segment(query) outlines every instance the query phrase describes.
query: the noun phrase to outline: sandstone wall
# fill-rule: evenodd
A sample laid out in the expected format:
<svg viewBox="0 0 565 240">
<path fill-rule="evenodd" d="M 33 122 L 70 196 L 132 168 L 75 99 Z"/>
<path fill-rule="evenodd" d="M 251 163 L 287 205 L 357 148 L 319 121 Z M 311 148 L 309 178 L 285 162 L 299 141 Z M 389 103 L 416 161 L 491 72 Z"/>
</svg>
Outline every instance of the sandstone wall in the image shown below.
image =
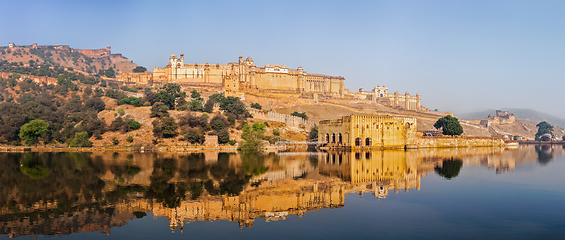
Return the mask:
<svg viewBox="0 0 565 240">
<path fill-rule="evenodd" d="M 423 137 L 416 140 L 416 143 L 419 148 L 446 148 L 469 147 L 502 147 L 506 144 L 502 138 L 489 138 L 475 137 L 477 138 L 469 137 Z"/>
<path fill-rule="evenodd" d="M 48 77 L 42 76 L 36 76 L 24 74 L 17 74 L 20 75 L 20 78 L 15 80 L 20 81 L 22 81 L 27 78 L 31 79 L 34 82 L 38 84 L 44 83 L 46 84 L 50 84 L 57 85 L 57 78 Z M 0 77 L 3 78 L 7 78 L 16 73 L 12 73 L 0 72 Z"/>
<path fill-rule="evenodd" d="M 304 128 L 305 130 L 309 130 L 316 125 L 316 122 L 308 120 L 305 120 L 302 118 L 289 115 L 275 112 L 268 112 L 250 108 L 249 111 L 253 116 L 253 118 L 263 120 L 285 123 L 287 127 L 294 128 Z"/>
</svg>

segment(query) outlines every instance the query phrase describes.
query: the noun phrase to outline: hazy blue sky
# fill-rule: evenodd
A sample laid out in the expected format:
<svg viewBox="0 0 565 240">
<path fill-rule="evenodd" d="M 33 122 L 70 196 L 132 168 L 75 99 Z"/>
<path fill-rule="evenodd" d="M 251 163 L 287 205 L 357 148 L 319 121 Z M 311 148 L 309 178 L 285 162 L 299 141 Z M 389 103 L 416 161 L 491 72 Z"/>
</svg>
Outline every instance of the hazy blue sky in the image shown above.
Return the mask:
<svg viewBox="0 0 565 240">
<path fill-rule="evenodd" d="M 564 95 L 565 83 L 565 1 L 279 1 L 42 1 L 5 1 L 1 5 L 0 45 L 5 46 L 11 41 L 19 45 L 37 43 L 41 45 L 64 44 L 76 48 L 102 48 L 109 44 L 114 52 L 123 54 L 131 60 L 150 69 L 165 66 L 170 55 L 184 52 L 186 63 L 224 63 L 237 61 L 238 55 L 251 56 L 258 66 L 276 63 L 295 68 L 302 66 L 307 72 L 343 76 L 346 80 L 346 88 L 353 90 L 360 88 L 371 89 L 377 85 L 386 85 L 390 92 L 422 93 L 422 104 L 428 108 L 459 113 L 507 107 L 512 108 L 530 108 L 565 118 Z"/>
</svg>

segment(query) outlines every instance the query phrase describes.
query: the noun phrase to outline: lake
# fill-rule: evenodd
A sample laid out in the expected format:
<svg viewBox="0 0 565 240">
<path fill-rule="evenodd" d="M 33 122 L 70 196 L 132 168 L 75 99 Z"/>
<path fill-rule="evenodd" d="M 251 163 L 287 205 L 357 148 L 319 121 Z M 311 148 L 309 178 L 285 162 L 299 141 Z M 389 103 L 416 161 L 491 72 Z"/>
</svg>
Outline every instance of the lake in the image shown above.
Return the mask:
<svg viewBox="0 0 565 240">
<path fill-rule="evenodd" d="M 528 145 L 513 149 L 489 148 L 425 149 L 402 151 L 316 152 L 286 152 L 261 155 L 211 152 L 199 153 L 33 153 L 0 153 L 0 238 L 22 238 L 55 237 L 59 239 L 161 239 L 339 239 L 360 238 L 371 239 L 565 239 L 565 147 L 560 145 Z"/>
</svg>

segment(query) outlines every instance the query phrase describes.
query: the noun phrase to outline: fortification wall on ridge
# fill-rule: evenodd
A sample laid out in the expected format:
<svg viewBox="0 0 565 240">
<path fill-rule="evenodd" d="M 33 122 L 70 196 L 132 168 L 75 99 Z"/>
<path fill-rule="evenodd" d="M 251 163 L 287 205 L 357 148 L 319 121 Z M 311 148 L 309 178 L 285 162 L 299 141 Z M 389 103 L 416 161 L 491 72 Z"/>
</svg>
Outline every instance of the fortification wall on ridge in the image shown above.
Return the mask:
<svg viewBox="0 0 565 240">
<path fill-rule="evenodd" d="M 29 78 L 30 79 L 34 82 L 38 84 L 44 83 L 46 84 L 50 84 L 57 85 L 57 78 L 48 77 L 44 76 L 36 76 L 25 74 L 16 74 L 21 76 L 20 77 L 20 78 L 15 80 L 20 81 L 22 81 Z M 17 73 L 14 73 L 0 72 L 0 77 L 3 78 L 8 78 L 12 75 Z"/>
<path fill-rule="evenodd" d="M 317 123 L 313 121 L 303 119 L 303 118 L 275 112 L 270 111 L 270 112 L 253 109 L 248 109 L 255 119 L 285 123 L 287 127 L 294 128 L 303 128 L 306 130 L 308 130 L 315 126 Z"/>
</svg>

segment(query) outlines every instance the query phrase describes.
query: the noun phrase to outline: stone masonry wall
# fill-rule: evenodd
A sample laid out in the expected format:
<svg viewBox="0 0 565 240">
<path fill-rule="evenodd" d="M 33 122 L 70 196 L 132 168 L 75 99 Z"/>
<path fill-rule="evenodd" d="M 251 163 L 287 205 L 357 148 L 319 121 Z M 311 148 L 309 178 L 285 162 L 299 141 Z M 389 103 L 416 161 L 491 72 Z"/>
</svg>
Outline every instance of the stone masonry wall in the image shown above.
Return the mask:
<svg viewBox="0 0 565 240">
<path fill-rule="evenodd" d="M 471 137 L 423 137 L 416 140 L 418 148 L 446 148 L 469 147 L 502 147 L 506 144 L 502 138 L 485 138 L 479 137 L 475 138 Z"/>
<path fill-rule="evenodd" d="M 305 130 L 309 130 L 316 125 L 316 122 L 308 120 L 305 120 L 302 118 L 280 113 L 274 112 L 268 112 L 250 108 L 249 111 L 253 116 L 256 119 L 285 123 L 288 127 L 293 128 L 300 128 L 303 126 Z"/>
<path fill-rule="evenodd" d="M 18 81 L 22 81 L 27 78 L 31 79 L 33 81 L 38 84 L 44 83 L 46 84 L 50 84 L 57 85 L 57 78 L 48 77 L 42 76 L 36 76 L 24 74 L 18 74 L 16 75 L 20 75 L 20 78 L 16 80 Z M 8 78 L 15 73 L 0 72 L 0 77 L 3 78 L 7 79 Z"/>
</svg>

